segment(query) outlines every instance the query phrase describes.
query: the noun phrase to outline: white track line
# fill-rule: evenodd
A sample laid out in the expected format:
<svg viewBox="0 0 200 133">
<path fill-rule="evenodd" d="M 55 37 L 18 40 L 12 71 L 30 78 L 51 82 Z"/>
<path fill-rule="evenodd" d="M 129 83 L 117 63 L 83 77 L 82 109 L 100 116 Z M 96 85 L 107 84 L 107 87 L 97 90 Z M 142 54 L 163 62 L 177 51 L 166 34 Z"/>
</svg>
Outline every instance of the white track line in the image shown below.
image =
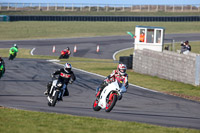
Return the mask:
<svg viewBox="0 0 200 133">
<path fill-rule="evenodd" d="M 73 66 L 73 69 L 83 72 L 85 72 L 85 73 L 97 76 L 104 78 L 105 78 L 105 76 L 94 73 L 86 71 L 81 69 L 75 68 Z M 161 93 L 160 92 L 146 88 L 132 84 L 128 84 L 131 86 L 132 86 L 145 90 L 157 93 Z M 64 66 L 62 64 L 55 62 L 52 61 L 52 63 L 56 64 L 57 65 Z M 50 61 L 49 59 L 48 61 Z"/>
<path fill-rule="evenodd" d="M 115 56 L 117 56 L 115 55 L 122 51 L 134 48 L 132 47 L 129 48 L 122 49 L 118 51 L 116 51 L 113 55 L 113 60 L 116 60 Z"/>
<path fill-rule="evenodd" d="M 33 53 L 36 48 L 34 48 L 31 50 L 31 54 L 33 57 L 34 54 Z"/>
</svg>

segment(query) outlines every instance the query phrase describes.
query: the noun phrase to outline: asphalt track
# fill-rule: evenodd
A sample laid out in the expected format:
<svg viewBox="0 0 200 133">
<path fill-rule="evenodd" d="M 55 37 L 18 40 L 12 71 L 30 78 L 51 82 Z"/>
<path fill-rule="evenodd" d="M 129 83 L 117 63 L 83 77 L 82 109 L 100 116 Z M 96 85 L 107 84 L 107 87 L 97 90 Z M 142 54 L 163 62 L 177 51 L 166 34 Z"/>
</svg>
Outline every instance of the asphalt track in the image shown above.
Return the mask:
<svg viewBox="0 0 200 133">
<path fill-rule="evenodd" d="M 76 115 L 81 116 L 87 116 L 117 120 L 128 121 L 133 121 L 145 123 L 149 123 L 157 125 L 175 127 L 180 127 L 200 129 L 200 103 L 164 94 L 147 90 L 134 86 L 130 86 L 127 93 L 126 93 L 121 101 L 118 101 L 113 110 L 109 113 L 107 113 L 103 110 L 96 112 L 92 110 L 92 104 L 95 98 L 95 88 L 100 84 L 104 77 L 102 77 L 84 72 L 74 69 L 73 70 L 77 77 L 76 83 L 69 85 L 70 97 L 64 97 L 64 101 L 57 104 L 56 107 L 48 107 L 46 98 L 43 94 L 47 83 L 50 79 L 50 73 L 61 67 L 45 60 L 27 59 L 19 59 L 17 58 L 13 61 L 8 61 L 6 57 L 5 61 L 7 70 L 5 76 L 0 81 L 0 105 L 2 106 L 35 111 L 52 112 Z M 33 54 L 44 54 L 49 55 L 58 54 L 60 53 L 52 53 L 51 51 L 54 44 L 61 49 L 71 44 L 71 46 L 77 45 L 79 49 L 77 49 L 77 56 L 75 53 L 73 56 L 100 58 L 112 58 L 112 54 L 117 50 L 124 48 L 131 47 L 131 39 L 123 36 L 117 37 L 104 37 L 72 39 L 54 39 L 40 40 L 18 41 L 0 41 L 0 48 L 6 48 L 14 42 L 18 44 L 20 48 L 36 48 Z M 99 42 L 101 52 L 102 53 L 95 53 L 96 46 Z M 180 41 L 186 40 L 185 38 Z M 44 50 L 48 51 L 44 52 Z M 92 56 L 96 55 L 96 57 Z"/>
</svg>

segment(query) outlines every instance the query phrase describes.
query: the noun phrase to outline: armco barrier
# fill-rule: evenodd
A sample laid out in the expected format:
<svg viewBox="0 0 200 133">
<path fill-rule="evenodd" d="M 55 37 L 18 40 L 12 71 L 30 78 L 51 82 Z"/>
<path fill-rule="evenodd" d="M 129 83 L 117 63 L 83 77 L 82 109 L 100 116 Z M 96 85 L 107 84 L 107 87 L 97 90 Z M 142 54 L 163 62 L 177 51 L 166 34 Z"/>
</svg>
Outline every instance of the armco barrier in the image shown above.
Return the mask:
<svg viewBox="0 0 200 133">
<path fill-rule="evenodd" d="M 10 17 L 10 21 L 145 21 L 147 22 L 156 21 L 175 22 L 188 21 L 200 21 L 200 16 L 28 16 L 20 15 L 16 15 L 14 16 L 8 16 Z"/>
</svg>

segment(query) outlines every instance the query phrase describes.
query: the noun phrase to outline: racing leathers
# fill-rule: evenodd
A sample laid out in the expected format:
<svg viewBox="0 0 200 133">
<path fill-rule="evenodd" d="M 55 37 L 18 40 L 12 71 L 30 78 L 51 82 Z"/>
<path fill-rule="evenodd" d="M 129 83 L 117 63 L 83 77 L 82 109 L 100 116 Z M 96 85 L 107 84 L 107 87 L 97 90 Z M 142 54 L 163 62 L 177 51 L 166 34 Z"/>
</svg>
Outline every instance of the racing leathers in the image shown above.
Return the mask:
<svg viewBox="0 0 200 133">
<path fill-rule="evenodd" d="M 124 84 L 124 85 L 126 88 L 127 89 L 129 85 L 128 82 L 128 74 L 121 75 L 118 70 L 113 70 L 113 72 L 108 76 L 107 77 L 96 90 L 96 97 L 99 98 L 101 94 L 101 93 L 103 90 L 108 84 L 113 82 L 117 80 L 118 81 L 120 82 L 121 80 Z"/>
<path fill-rule="evenodd" d="M 64 68 L 62 68 L 58 70 L 53 73 L 52 76 L 59 75 L 58 78 L 58 82 L 64 83 L 63 84 L 63 88 L 62 86 L 63 90 L 63 96 L 68 96 L 69 94 L 67 87 L 68 83 L 74 83 L 72 82 L 76 80 L 76 78 L 73 72 L 74 71 L 65 71 Z M 52 82 L 49 82 L 47 85 L 47 93 L 48 95 L 51 88 Z"/>
</svg>

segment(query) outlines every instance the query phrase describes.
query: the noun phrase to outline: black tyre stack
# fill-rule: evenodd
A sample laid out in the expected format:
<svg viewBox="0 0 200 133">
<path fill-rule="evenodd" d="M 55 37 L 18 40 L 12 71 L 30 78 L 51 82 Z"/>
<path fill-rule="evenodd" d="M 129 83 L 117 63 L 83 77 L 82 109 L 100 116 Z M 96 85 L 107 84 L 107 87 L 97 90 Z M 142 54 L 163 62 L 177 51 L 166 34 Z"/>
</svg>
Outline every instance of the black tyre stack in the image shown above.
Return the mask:
<svg viewBox="0 0 200 133">
<path fill-rule="evenodd" d="M 133 55 L 129 55 L 131 56 L 120 56 L 119 63 L 125 64 L 127 67 L 127 69 L 132 69 L 133 57 Z"/>
</svg>

